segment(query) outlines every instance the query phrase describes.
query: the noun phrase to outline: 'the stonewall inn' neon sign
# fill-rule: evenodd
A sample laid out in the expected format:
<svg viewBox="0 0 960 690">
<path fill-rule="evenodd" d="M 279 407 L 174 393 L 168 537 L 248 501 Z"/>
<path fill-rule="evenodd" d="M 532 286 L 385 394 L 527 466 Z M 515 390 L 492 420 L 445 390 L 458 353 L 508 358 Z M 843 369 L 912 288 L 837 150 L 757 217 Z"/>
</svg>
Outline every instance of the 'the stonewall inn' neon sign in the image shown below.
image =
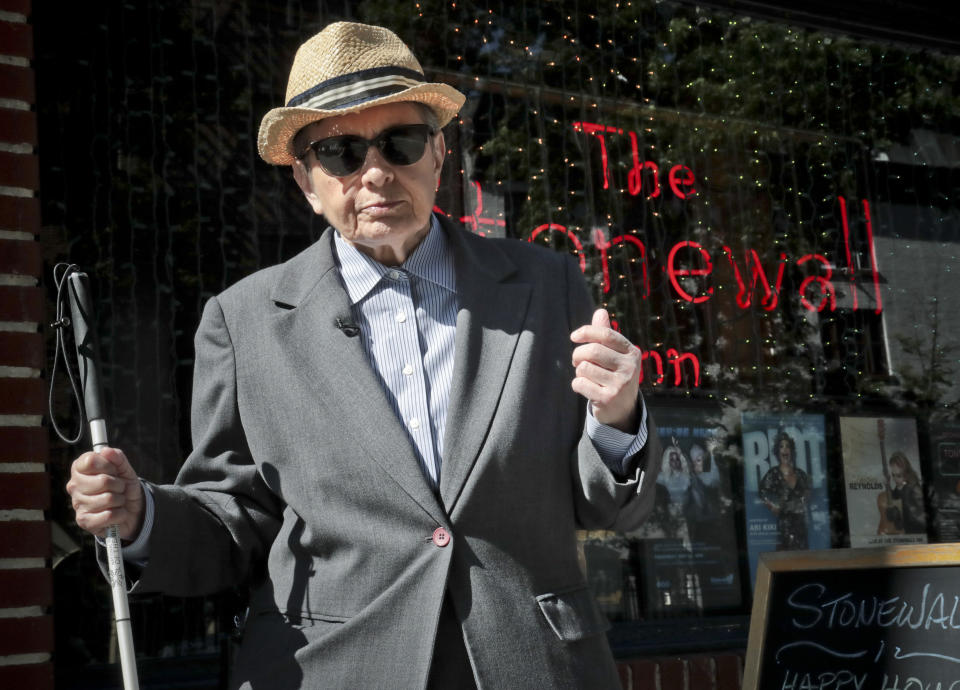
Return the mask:
<svg viewBox="0 0 960 690">
<path fill-rule="evenodd" d="M 606 135 L 628 136 L 631 144 L 632 166 L 627 175 L 627 194 L 652 199 L 669 194 L 683 201 L 698 195 L 696 175 L 686 165 L 674 165 L 667 171 L 661 171 L 656 161 L 640 161 L 637 136 L 635 132 L 597 123 L 573 122 L 574 130 L 599 139 L 604 190 L 610 187 L 609 165 Z M 737 285 L 736 305 L 743 310 L 753 308 L 755 295 L 759 295 L 759 308 L 772 312 L 779 305 L 785 269 L 790 260 L 784 252 L 780 252 L 776 262 L 765 267 L 755 249 L 747 249 L 741 263 L 730 246 L 723 245 L 720 253 L 729 264 Z M 720 257 L 713 255 L 699 242 L 683 240 L 672 244 L 662 268 L 677 299 L 694 304 L 703 304 L 714 296 L 714 287 L 705 284 Z M 837 307 L 837 289 L 834 277 L 835 264 L 821 253 L 807 253 L 794 261 L 808 273 L 797 290 L 801 306 L 812 312 L 834 311 Z M 602 230 L 594 228 L 591 237 L 593 249 L 598 252 L 602 269 L 602 287 L 604 294 L 611 291 L 609 256 L 614 249 L 631 253 L 643 277 L 639 296 L 648 300 L 650 293 L 648 250 L 643 241 L 635 235 L 626 233 L 608 238 Z M 664 363 L 673 367 L 672 385 L 682 385 L 684 364 L 692 375 L 692 386 L 700 386 L 700 362 L 695 354 L 668 348 L 664 356 L 654 351 L 643 351 L 642 356 L 654 369 L 653 385 L 665 382 Z M 862 208 L 873 288 L 875 313 L 880 314 L 883 308 L 869 201 L 862 199 Z M 842 224 L 846 266 L 850 284 L 853 310 L 858 308 L 857 271 L 854 264 L 846 198 L 838 196 Z M 544 223 L 534 228 L 527 239 L 532 242 L 545 233 L 557 233 L 565 237 L 576 250 L 581 270 L 587 272 L 585 245 L 576 232 L 559 223 Z M 506 225 L 503 220 L 483 216 L 483 193 L 479 183 L 475 182 L 476 199 L 474 213 L 459 219 L 475 232 L 483 235 L 486 228 Z M 704 278 L 704 289 L 694 295 L 686 278 Z"/>
</svg>

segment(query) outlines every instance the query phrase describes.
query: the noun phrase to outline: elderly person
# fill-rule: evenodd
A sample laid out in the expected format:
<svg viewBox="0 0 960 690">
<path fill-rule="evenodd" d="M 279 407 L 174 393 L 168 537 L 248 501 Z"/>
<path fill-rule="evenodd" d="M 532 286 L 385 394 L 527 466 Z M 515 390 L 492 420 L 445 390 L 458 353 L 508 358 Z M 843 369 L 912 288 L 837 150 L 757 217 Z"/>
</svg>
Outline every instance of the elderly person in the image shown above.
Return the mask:
<svg viewBox="0 0 960 690">
<path fill-rule="evenodd" d="M 230 687 L 257 688 L 402 688 L 617 687 L 619 683 L 599 613 L 578 563 L 576 528 L 632 529 L 650 509 L 659 462 L 656 434 L 638 391 L 639 353 L 591 303 L 574 260 L 515 240 L 480 239 L 431 213 L 446 149 L 440 128 L 454 117 L 465 97 L 447 85 L 428 82 L 409 48 L 385 28 L 337 22 L 300 46 L 290 74 L 286 106 L 269 111 L 260 125 L 259 150 L 266 162 L 289 166 L 309 205 L 331 225 L 315 244 L 288 262 L 251 275 L 207 303 L 197 334 L 192 414 L 193 448 L 174 486 L 141 483 L 120 449 L 106 449 L 76 459 L 68 486 L 80 525 L 96 535 L 119 523 L 133 590 L 193 596 L 239 585 L 250 589 L 250 608 Z"/>
</svg>

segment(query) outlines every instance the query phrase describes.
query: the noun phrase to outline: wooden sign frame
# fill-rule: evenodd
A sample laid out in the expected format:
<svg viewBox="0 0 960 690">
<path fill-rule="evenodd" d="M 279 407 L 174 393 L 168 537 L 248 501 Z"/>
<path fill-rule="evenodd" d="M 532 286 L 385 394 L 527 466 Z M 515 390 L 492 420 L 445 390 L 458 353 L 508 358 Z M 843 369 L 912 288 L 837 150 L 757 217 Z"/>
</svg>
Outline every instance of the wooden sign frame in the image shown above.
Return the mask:
<svg viewBox="0 0 960 690">
<path fill-rule="evenodd" d="M 837 549 L 814 551 L 791 551 L 767 552 L 762 554 L 758 565 L 745 663 L 742 690 L 759 690 L 760 671 L 766 637 L 771 588 L 777 573 L 791 571 L 853 570 L 875 568 L 902 568 L 936 566 L 960 566 L 960 543 L 928 545 L 907 545 L 849 549 Z"/>
</svg>

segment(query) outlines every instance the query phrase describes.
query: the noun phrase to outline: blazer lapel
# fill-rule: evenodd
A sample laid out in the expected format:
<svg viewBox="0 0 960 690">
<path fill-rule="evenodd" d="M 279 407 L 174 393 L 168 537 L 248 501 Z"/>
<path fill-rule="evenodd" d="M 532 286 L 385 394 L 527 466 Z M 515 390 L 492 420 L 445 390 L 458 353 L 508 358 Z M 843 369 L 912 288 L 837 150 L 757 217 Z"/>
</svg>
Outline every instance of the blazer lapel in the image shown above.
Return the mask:
<svg viewBox="0 0 960 690">
<path fill-rule="evenodd" d="M 386 473 L 438 523 L 446 524 L 444 513 L 424 476 L 410 441 L 398 421 L 366 356 L 360 337 L 349 337 L 336 327 L 337 318 L 350 318 L 350 304 L 333 255 L 333 231 L 328 229 L 312 248 L 285 264 L 272 296 L 275 302 L 288 309 L 279 316 L 278 329 L 287 329 L 286 340 L 291 346 L 291 355 L 301 359 L 305 375 L 317 378 L 317 395 L 330 412 L 326 419 L 336 420 L 336 433 L 350 435 Z"/>
<path fill-rule="evenodd" d="M 456 325 L 455 358 L 443 444 L 440 485 L 440 496 L 447 511 L 450 515 L 479 454 L 498 405 L 528 308 L 530 286 L 524 283 L 512 283 L 507 280 L 516 270 L 514 264 L 493 242 L 449 228 L 447 233 L 454 251 L 459 310 Z"/>
</svg>

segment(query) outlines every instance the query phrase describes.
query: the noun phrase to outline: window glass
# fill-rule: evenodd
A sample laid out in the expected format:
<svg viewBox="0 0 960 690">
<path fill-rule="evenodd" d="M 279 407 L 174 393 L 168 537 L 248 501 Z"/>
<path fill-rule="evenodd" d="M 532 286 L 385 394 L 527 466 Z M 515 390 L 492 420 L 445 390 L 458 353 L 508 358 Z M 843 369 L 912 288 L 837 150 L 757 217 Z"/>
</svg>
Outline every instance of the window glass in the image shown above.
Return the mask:
<svg viewBox="0 0 960 690">
<path fill-rule="evenodd" d="M 960 236 L 959 57 L 930 50 L 789 25 L 676 2 L 567 3 L 421 0 L 411 4 L 370 0 L 350 8 L 338 3 L 136 3 L 34 7 L 45 245 L 51 262 L 68 258 L 94 275 L 112 440 L 136 457 L 140 473 L 159 482 L 172 480 L 190 447 L 188 415 L 194 332 L 205 299 L 259 268 L 286 260 L 318 237 L 326 223 L 311 214 L 287 170 L 266 167 L 256 155 L 256 129 L 262 114 L 279 102 L 296 45 L 330 21 L 348 17 L 391 26 L 411 45 L 431 79 L 448 82 L 468 95 L 460 117 L 445 129 L 448 152 L 437 210 L 479 235 L 517 238 L 576 255 L 594 298 L 643 353 L 643 395 L 661 432 L 656 504 L 647 523 L 635 533 L 583 532 L 581 541 L 587 575 L 602 609 L 614 624 L 610 635 L 617 653 L 692 651 L 745 645 L 756 558 L 763 551 L 960 540 L 960 291 L 956 290 Z M 72 527 L 66 501 L 53 507 L 67 557 L 57 566 L 58 608 L 58 675 L 69 676 L 110 658 L 109 620 L 97 598 L 106 595 L 86 538 Z M 138 653 L 157 659 L 226 653 L 237 601 L 148 598 L 133 602 L 139 627 Z M 60 620 L 88 620 L 91 635 Z"/>
</svg>

